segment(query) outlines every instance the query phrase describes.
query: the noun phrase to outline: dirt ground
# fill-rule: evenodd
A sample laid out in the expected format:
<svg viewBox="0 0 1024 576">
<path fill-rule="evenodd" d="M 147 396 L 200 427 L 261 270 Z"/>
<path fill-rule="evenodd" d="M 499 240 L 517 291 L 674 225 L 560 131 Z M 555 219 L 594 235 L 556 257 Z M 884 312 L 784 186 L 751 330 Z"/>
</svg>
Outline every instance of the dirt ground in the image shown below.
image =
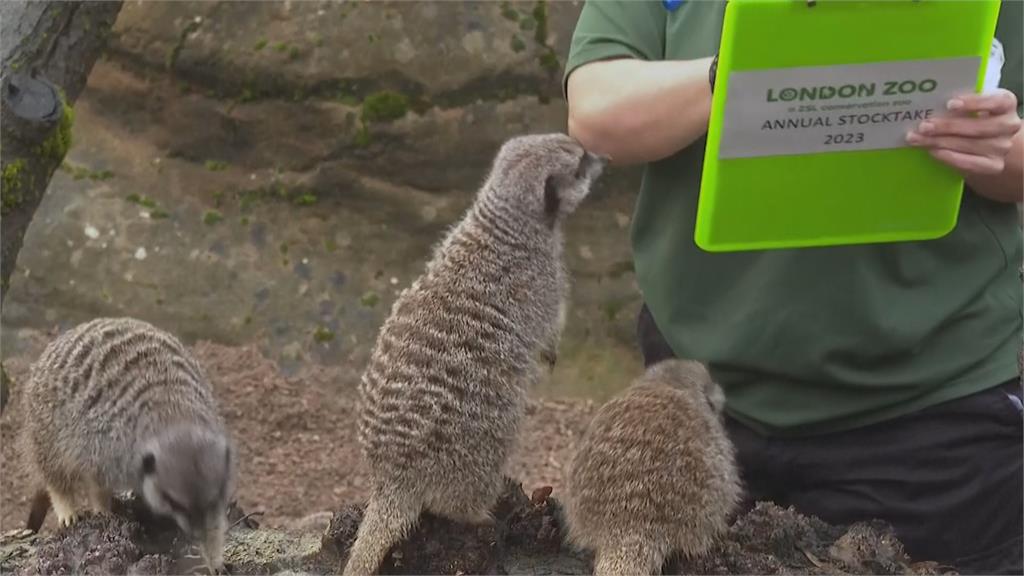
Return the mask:
<svg viewBox="0 0 1024 576">
<path fill-rule="evenodd" d="M 201 341 L 193 349 L 210 378 L 239 447 L 240 472 L 237 501 L 247 512 L 262 511 L 261 524 L 270 527 L 286 527 L 309 515 L 336 510 L 364 496 L 365 481 L 355 434 L 354 387 L 358 377 L 357 371 L 311 367 L 298 377 L 282 377 L 274 363 L 261 355 L 255 347 L 229 347 Z M 596 407 L 591 402 L 535 400 L 530 405 L 521 444 L 510 465 L 509 474 L 521 480 L 526 491 L 542 485 L 560 486 L 562 469 Z M 2 485 L 0 527 L 4 531 L 23 527 L 32 490 L 17 459 L 13 442 L 18 416 L 18 382 L 25 378 L 31 358 L 17 357 L 4 362 L 15 384 L 11 403 L 0 421 Z M 53 514 L 49 514 L 45 528 L 53 529 Z M 41 345 L 45 343 L 45 336 L 38 336 Z"/>
</svg>

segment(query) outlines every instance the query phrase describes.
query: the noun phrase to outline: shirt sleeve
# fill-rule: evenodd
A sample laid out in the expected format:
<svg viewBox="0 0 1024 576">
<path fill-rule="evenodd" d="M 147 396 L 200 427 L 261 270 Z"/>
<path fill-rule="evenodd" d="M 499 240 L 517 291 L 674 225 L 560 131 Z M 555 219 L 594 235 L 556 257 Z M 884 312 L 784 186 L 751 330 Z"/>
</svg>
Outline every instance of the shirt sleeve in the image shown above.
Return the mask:
<svg viewBox="0 0 1024 576">
<path fill-rule="evenodd" d="M 631 58 L 647 60 L 659 60 L 664 58 L 666 9 L 660 0 L 586 0 L 579 17 L 572 39 L 562 83 L 563 98 L 566 94 L 566 85 L 571 72 L 583 65 L 594 61 L 616 58 Z"/>
<path fill-rule="evenodd" d="M 1024 17 L 1024 2 L 1017 0 L 1003 0 L 1000 5 L 1000 12 L 995 33 L 996 37 L 1002 45 L 1004 58 L 999 86 L 1016 94 L 1018 102 L 1018 115 L 1024 116 L 1024 78 L 1022 74 L 1024 51 L 1024 44 L 1021 39 L 1024 34 L 1021 22 Z"/>
</svg>

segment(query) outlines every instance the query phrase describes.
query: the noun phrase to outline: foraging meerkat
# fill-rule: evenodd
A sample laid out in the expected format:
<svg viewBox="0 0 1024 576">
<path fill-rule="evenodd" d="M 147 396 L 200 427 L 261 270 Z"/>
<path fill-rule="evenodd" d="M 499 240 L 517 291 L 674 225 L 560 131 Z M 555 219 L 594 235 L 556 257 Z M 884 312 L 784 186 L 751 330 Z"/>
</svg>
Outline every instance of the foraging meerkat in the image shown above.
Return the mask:
<svg viewBox="0 0 1024 576">
<path fill-rule="evenodd" d="M 60 525 L 69 526 L 78 519 L 77 492 L 84 488 L 89 505 L 98 512 L 110 512 L 114 492 L 129 491 L 139 494 L 154 513 L 172 517 L 183 531 L 199 541 L 201 552 L 211 572 L 222 572 L 227 507 L 233 487 L 233 449 L 206 377 L 198 363 L 175 337 L 147 323 L 129 318 L 102 318 L 83 323 L 54 339 L 34 364 L 24 390 L 21 448 L 32 473 L 46 486 L 36 493 L 27 527 L 38 532 L 51 503 Z"/>
<path fill-rule="evenodd" d="M 727 530 L 728 516 L 740 502 L 741 488 L 733 448 L 720 419 L 725 397 L 702 363 L 673 359 L 654 364 L 626 390 L 600 408 L 584 435 L 567 473 L 565 509 L 569 541 L 579 547 L 596 551 L 595 575 L 659 574 L 665 559 L 676 551 L 692 557 L 706 553 L 716 538 Z"/>
<path fill-rule="evenodd" d="M 561 330 L 560 313 L 568 292 L 568 275 L 563 262 L 562 223 L 588 194 L 592 183 L 600 174 L 605 160 L 585 151 L 575 140 L 561 133 L 516 137 L 503 144 L 472 206 L 437 246 L 422 275 L 399 296 L 379 334 L 368 366 L 361 379 L 358 435 L 369 473 L 371 493 L 344 571 L 346 575 L 375 573 L 391 547 L 405 537 L 424 510 L 459 522 L 486 522 L 501 490 L 501 472 L 512 447 L 524 409 L 527 389 L 541 376 L 543 362 L 554 362 Z"/>
</svg>

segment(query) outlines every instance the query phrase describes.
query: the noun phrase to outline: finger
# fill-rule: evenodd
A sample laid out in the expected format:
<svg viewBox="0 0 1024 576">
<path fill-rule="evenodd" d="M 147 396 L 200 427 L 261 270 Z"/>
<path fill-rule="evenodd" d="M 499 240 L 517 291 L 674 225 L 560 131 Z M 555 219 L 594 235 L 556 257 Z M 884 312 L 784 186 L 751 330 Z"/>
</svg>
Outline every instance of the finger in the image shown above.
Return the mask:
<svg viewBox="0 0 1024 576">
<path fill-rule="evenodd" d="M 977 156 L 946 149 L 933 149 L 929 151 L 931 156 L 947 165 L 965 173 L 992 175 L 1001 173 L 1004 168 L 1004 163 L 1001 159 L 984 156 Z"/>
<path fill-rule="evenodd" d="M 916 132 L 912 132 L 907 135 L 907 142 L 914 147 L 937 149 L 946 149 L 971 155 L 1003 157 L 1008 153 L 1012 145 L 1012 138 L 1008 137 L 992 138 L 967 138 L 952 136 L 938 136 L 922 135 Z"/>
<path fill-rule="evenodd" d="M 992 92 L 980 94 L 969 93 L 957 96 L 947 102 L 947 109 L 962 112 L 976 112 L 985 111 L 992 115 L 999 115 L 1017 109 L 1017 99 L 1013 92 L 1000 88 Z"/>
<path fill-rule="evenodd" d="M 1017 133 L 1021 126 L 1021 119 L 1014 113 L 982 118 L 957 116 L 932 118 L 921 123 L 917 128 L 917 132 L 930 136 L 950 135 L 974 138 L 1011 137 Z"/>
</svg>

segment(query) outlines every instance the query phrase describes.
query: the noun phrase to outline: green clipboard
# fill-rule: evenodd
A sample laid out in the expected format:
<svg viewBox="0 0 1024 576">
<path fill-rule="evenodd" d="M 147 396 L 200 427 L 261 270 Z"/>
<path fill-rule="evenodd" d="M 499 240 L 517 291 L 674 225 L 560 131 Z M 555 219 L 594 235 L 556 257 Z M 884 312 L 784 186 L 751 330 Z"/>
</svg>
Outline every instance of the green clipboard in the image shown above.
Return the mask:
<svg viewBox="0 0 1024 576">
<path fill-rule="evenodd" d="M 697 210 L 694 242 L 705 251 L 720 252 L 927 240 L 946 236 L 956 225 L 963 188 L 963 177 L 925 152 L 905 145 L 905 133 L 930 114 L 942 113 L 949 98 L 958 93 L 981 90 L 998 16 L 998 0 L 729 0 L 725 12 Z"/>
</svg>

